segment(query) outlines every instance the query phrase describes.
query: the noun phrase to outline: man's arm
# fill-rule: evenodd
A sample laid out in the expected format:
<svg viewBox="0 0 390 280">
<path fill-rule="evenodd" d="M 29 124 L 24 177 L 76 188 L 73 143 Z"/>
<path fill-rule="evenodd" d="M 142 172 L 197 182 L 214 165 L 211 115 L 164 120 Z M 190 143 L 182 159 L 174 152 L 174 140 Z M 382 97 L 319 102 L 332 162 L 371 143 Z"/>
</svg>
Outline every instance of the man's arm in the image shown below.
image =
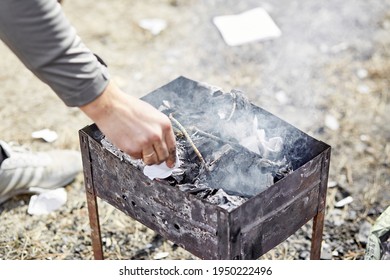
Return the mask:
<svg viewBox="0 0 390 280">
<path fill-rule="evenodd" d="M 74 29 L 66 18 L 59 3 L 55 0 L 0 0 L 0 38 L 37 77 L 50 86 L 67 106 L 78 106 L 83 105 L 95 99 L 104 89 L 108 85 L 109 75 L 107 69 L 99 63 L 91 51 L 84 45 Z"/>
<path fill-rule="evenodd" d="M 163 114 L 148 104 L 138 99 L 130 97 L 124 93 L 110 81 L 108 72 L 105 66 L 101 64 L 90 50 L 85 46 L 77 35 L 75 30 L 66 19 L 57 0 L 0 0 L 0 37 L 19 58 L 37 77 L 50 86 L 66 105 L 78 107 L 96 123 L 101 130 L 116 146 L 135 158 L 142 158 L 147 165 L 166 161 L 169 166 L 173 166 L 175 159 L 175 140 L 169 119 Z"/>
</svg>

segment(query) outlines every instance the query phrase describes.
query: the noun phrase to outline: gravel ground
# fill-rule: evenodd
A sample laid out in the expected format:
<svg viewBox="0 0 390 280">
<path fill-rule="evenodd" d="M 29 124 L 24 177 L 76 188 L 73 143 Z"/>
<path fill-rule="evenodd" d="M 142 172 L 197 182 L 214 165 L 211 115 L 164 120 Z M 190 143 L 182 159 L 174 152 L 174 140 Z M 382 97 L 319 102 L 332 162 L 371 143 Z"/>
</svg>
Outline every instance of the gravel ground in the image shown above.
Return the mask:
<svg viewBox="0 0 390 280">
<path fill-rule="evenodd" d="M 369 230 L 376 219 L 390 204 L 390 86 L 390 0 L 302 1 L 277 0 L 273 1 L 191 0 L 146 0 L 76 1 L 66 0 L 63 5 L 65 12 L 87 45 L 105 59 L 116 82 L 130 94 L 140 97 L 182 75 L 192 79 L 218 86 L 228 91 L 234 88 L 242 90 L 257 105 L 332 146 L 332 152 L 322 257 L 326 259 L 363 259 Z M 49 88 L 34 77 L 4 45 L 0 44 L 1 64 L 0 127 L 2 140 L 15 141 L 32 149 L 43 151 L 61 147 L 79 150 L 78 130 L 91 122 L 78 109 L 65 107 Z M 93 259 L 82 173 L 67 187 L 68 201 L 61 209 L 45 216 L 32 216 L 26 213 L 30 196 L 19 196 L 0 206 L 0 259 Z M 105 255 L 106 259 L 197 259 L 192 254 L 157 236 L 154 232 L 100 200 L 99 207 Z M 236 47 L 227 46 L 212 21 L 213 16 L 239 13 L 260 6 L 265 7 L 282 31 L 282 37 L 269 41 L 252 43 Z M 262 259 L 309 259 L 311 228 L 310 221 L 293 235 L 262 257 Z M 161 18 L 167 21 L 167 27 L 160 35 L 154 35 L 138 26 L 138 21 L 145 18 Z M 58 132 L 60 138 L 51 144 L 31 139 L 31 132 L 47 127 Z M 336 202 L 350 195 L 354 202 L 340 207 Z"/>
</svg>

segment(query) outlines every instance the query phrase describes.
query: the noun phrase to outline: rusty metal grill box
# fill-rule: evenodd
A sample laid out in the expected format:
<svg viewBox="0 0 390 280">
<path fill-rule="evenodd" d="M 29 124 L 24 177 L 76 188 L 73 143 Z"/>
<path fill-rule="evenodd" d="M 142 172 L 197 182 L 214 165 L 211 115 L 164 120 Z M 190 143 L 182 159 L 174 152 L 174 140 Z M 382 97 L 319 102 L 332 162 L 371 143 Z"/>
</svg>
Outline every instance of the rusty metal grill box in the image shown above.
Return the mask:
<svg viewBox="0 0 390 280">
<path fill-rule="evenodd" d="M 319 258 L 321 245 L 330 157 L 330 146 L 313 138 L 291 125 L 261 108 L 251 104 L 252 108 L 259 116 L 263 116 L 276 127 L 281 127 L 296 136 L 288 154 L 293 155 L 299 153 L 299 159 L 293 162 L 294 171 L 261 192 L 252 196 L 239 206 L 232 209 L 226 209 L 171 186 L 163 180 L 150 180 L 138 169 L 128 162 L 122 160 L 102 146 L 101 141 L 104 136 L 94 124 L 80 130 L 80 142 L 83 161 L 85 182 L 95 258 L 99 259 L 103 258 L 97 201 L 97 197 L 107 202 L 131 217 L 200 258 L 205 259 L 256 259 L 286 239 L 313 218 L 313 229 L 311 259 Z M 141 98 L 158 108 L 163 100 L 202 98 L 206 104 L 216 89 L 184 77 L 180 77 Z"/>
</svg>

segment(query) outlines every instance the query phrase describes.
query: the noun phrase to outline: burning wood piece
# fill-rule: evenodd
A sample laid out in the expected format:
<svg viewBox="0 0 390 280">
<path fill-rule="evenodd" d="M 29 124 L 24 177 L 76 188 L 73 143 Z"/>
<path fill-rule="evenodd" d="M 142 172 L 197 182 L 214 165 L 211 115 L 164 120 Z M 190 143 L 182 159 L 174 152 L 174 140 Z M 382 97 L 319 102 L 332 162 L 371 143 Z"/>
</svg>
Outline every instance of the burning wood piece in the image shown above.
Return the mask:
<svg viewBox="0 0 390 280">
<path fill-rule="evenodd" d="M 227 155 L 232 148 L 229 144 L 222 146 L 220 150 L 215 153 L 215 157 L 214 158 L 209 164 L 210 167 L 214 165 L 220 161 L 226 155 Z"/>
<path fill-rule="evenodd" d="M 227 143 L 233 146 L 236 146 L 240 144 L 236 143 L 235 143 L 231 141 L 225 140 L 224 140 L 221 138 L 210 133 L 204 131 L 200 129 L 195 126 L 191 126 L 193 127 L 188 128 L 194 131 L 198 134 L 202 136 L 207 137 L 211 139 L 224 144 L 225 143 Z"/>
<path fill-rule="evenodd" d="M 188 133 L 184 127 L 179 121 L 174 118 L 172 114 L 170 114 L 169 117 L 174 123 L 181 131 L 194 150 L 196 154 L 199 158 L 203 165 L 206 170 L 209 171 L 209 170 L 203 157 L 193 142 L 191 138 Z"/>
</svg>

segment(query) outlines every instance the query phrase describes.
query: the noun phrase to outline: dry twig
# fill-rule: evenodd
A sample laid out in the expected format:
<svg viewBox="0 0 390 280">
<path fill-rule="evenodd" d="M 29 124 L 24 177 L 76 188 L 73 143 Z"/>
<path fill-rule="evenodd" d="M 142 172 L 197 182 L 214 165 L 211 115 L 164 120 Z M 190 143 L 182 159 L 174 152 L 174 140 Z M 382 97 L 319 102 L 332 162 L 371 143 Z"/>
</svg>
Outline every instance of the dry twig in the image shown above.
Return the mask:
<svg viewBox="0 0 390 280">
<path fill-rule="evenodd" d="M 172 114 L 169 115 L 170 120 L 174 122 L 174 123 L 181 131 L 184 135 L 187 140 L 190 144 L 198 157 L 204 166 L 207 172 L 209 170 L 203 157 L 193 142 L 191 138 L 188 133 L 184 127 L 179 121 L 174 118 Z"/>
</svg>

